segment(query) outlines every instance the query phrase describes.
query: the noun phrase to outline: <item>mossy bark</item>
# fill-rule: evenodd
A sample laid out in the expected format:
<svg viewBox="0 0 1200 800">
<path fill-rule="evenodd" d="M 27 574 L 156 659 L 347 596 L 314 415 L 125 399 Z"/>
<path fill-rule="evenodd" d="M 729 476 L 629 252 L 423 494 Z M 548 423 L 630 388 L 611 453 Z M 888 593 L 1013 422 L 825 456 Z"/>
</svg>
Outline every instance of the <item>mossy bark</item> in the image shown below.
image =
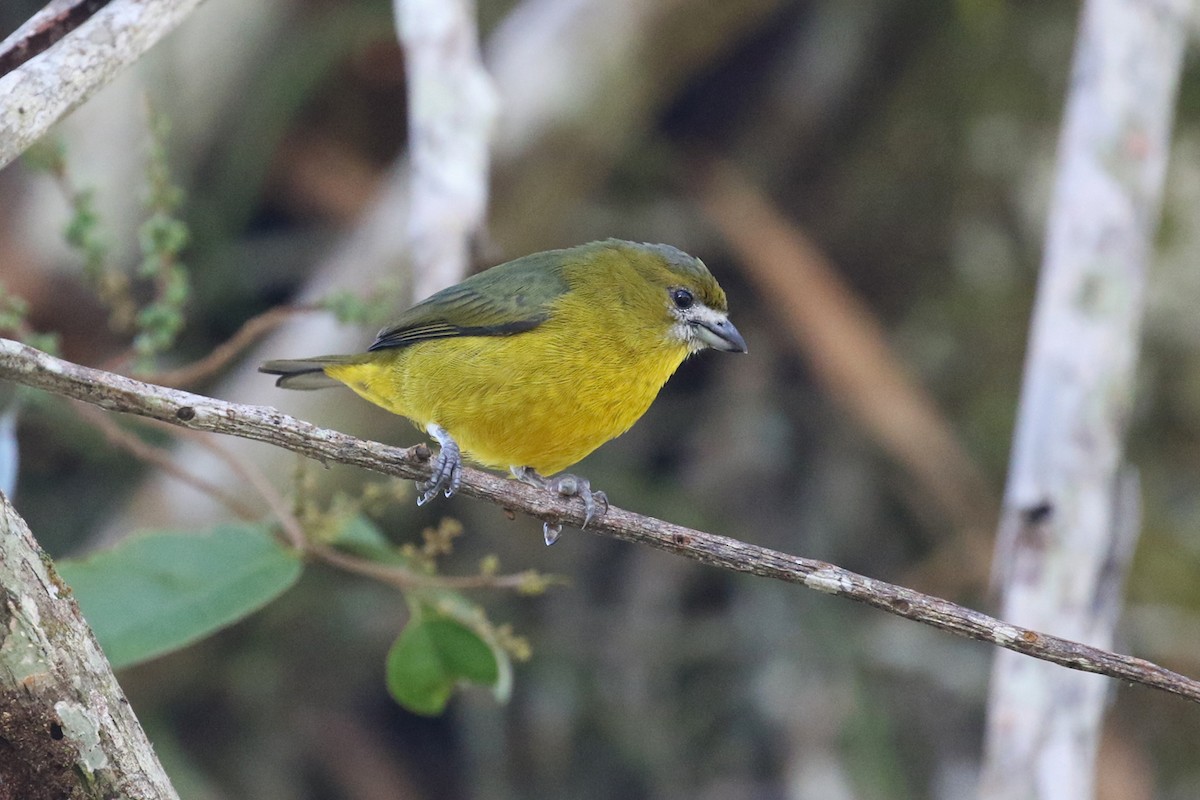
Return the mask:
<svg viewBox="0 0 1200 800">
<path fill-rule="evenodd" d="M 0 494 L 0 800 L 61 800 L 65 798 L 178 798 L 71 594 L 7 498 Z"/>
</svg>

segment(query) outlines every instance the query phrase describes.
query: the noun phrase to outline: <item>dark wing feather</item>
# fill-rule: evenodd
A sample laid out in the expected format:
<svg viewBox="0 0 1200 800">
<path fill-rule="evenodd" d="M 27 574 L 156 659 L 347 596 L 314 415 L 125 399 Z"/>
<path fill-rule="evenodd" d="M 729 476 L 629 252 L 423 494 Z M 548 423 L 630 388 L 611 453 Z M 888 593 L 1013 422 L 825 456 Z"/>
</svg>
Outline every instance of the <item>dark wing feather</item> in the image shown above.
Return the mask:
<svg viewBox="0 0 1200 800">
<path fill-rule="evenodd" d="M 435 294 L 405 311 L 395 323 L 379 333 L 369 351 L 403 347 L 422 341 L 463 336 L 508 336 L 531 330 L 549 318 L 551 303 L 568 289 L 562 274 L 565 251 L 549 251 L 514 260 L 477 274 L 460 283 Z"/>
</svg>

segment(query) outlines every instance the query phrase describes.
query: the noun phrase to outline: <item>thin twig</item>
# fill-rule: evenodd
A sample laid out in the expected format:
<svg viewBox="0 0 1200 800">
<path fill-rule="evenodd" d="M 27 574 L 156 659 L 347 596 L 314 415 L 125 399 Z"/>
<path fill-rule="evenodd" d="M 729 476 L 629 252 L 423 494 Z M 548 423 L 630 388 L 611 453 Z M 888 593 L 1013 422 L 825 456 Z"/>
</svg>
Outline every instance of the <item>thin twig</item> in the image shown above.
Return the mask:
<svg viewBox="0 0 1200 800">
<path fill-rule="evenodd" d="M 1200 704 L 1200 682 L 1147 661 L 1016 626 L 939 598 L 866 577 L 818 560 L 795 556 L 626 511 L 614 506 L 587 527 L 589 532 L 650 546 L 720 568 L 785 581 L 846 598 L 955 634 L 1081 671 L 1092 672 L 1166 691 Z M 217 432 L 271 444 L 322 461 L 343 463 L 410 480 L 428 480 L 430 451 L 425 445 L 404 449 L 363 440 L 295 418 L 270 407 L 236 404 L 150 384 L 64 361 L 15 341 L 0 338 L 0 377 L 113 410 L 156 419 L 196 430 Z M 583 504 L 487 472 L 465 468 L 460 492 L 536 518 L 582 527 Z"/>
<path fill-rule="evenodd" d="M 215 375 L 260 338 L 297 314 L 318 310 L 316 306 L 279 306 L 267 310 L 249 319 L 229 338 L 215 347 L 209 354 L 192 363 L 170 370 L 148 374 L 138 374 L 139 379 L 174 388 L 187 388 L 192 387 Z M 136 355 L 131 347 L 104 361 L 102 367 L 108 371 L 122 372 L 127 370 Z"/>
<path fill-rule="evenodd" d="M 264 474 L 249 462 L 241 460 L 218 443 L 198 432 L 184 428 L 181 432 L 177 426 L 171 426 L 158 420 L 149 420 L 152 424 L 177 431 L 222 460 L 233 472 L 258 493 L 279 523 L 289 544 L 297 550 L 304 552 L 309 550 L 308 540 L 302 526 L 281 494 L 276 491 Z M 221 496 L 213 495 L 219 501 L 223 501 Z M 256 512 L 253 519 L 257 519 L 260 515 Z"/>
<path fill-rule="evenodd" d="M 255 520 L 261 517 L 260 510 L 243 502 L 217 485 L 180 467 L 172 458 L 171 453 L 164 449 L 150 444 L 122 427 L 112 418 L 90 405 L 82 404 L 70 404 L 83 421 L 97 429 L 111 444 L 125 450 L 137 458 L 157 467 L 166 473 L 219 501 L 238 517 L 247 520 Z"/>
<path fill-rule="evenodd" d="M 545 581 L 544 577 L 532 571 L 501 575 L 488 575 L 446 576 L 423 574 L 398 566 L 384 564 L 360 558 L 323 545 L 311 544 L 308 550 L 328 563 L 402 589 L 433 587 L 449 589 L 480 589 L 487 588 L 520 589 L 535 581 Z"/>
<path fill-rule="evenodd" d="M 706 163 L 696 195 L 701 209 L 728 241 L 750 281 L 757 287 L 823 386 L 876 442 L 912 475 L 924 496 L 932 499 L 944 518 L 957 528 L 976 535 L 993 527 L 997 502 L 989 490 L 981 470 L 959 442 L 955 432 L 928 393 L 910 375 L 892 349 L 879 322 L 867 306 L 846 285 L 826 255 L 730 163 L 713 159 Z"/>
</svg>

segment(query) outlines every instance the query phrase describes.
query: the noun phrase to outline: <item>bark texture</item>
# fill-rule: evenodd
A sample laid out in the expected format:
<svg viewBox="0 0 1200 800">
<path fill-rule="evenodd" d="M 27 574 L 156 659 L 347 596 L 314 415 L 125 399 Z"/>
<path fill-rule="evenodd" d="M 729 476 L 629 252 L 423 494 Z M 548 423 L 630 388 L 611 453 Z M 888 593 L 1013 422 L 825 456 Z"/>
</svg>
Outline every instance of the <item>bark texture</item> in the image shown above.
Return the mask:
<svg viewBox="0 0 1200 800">
<path fill-rule="evenodd" d="M 50 800 L 121 797 L 142 800 L 168 800 L 177 796 L 73 598 L 7 498 L 0 494 L 0 800 Z"/>
<path fill-rule="evenodd" d="M 1100 647 L 1111 646 L 1124 581 L 1138 531 L 1136 477 L 1122 473 L 1122 449 L 1132 408 L 1136 361 L 1152 242 L 1157 227 L 1191 1 L 1145 3 L 1132 0 L 1092 0 L 1084 4 L 1058 158 L 1058 165 L 996 557 L 997 574 L 1003 577 L 1003 618 Z M 1087 798 L 1093 795 L 1093 777 L 1107 683 L 998 653 L 991 687 L 982 796 L 986 798 Z"/>
</svg>

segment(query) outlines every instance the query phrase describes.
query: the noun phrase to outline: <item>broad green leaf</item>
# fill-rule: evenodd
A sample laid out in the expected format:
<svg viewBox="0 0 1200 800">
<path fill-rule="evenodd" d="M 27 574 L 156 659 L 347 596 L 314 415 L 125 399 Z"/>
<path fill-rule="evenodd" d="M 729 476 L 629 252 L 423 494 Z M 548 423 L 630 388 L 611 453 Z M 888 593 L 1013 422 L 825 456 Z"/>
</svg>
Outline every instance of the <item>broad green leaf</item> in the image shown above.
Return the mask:
<svg viewBox="0 0 1200 800">
<path fill-rule="evenodd" d="M 463 681 L 491 687 L 498 681 L 500 670 L 491 646 L 474 631 L 459 622 L 441 617 L 425 617 L 411 621 L 393 645 L 387 656 L 387 686 L 394 699 L 410 711 L 426 715 L 436 715 L 443 711 L 456 685 Z"/>
<path fill-rule="evenodd" d="M 456 620 L 469 629 L 483 619 L 484 615 L 479 605 L 458 592 L 439 588 L 421 589 L 421 606 L 437 616 Z M 487 643 L 497 664 L 498 677 L 491 685 L 493 695 L 498 702 L 505 703 L 510 699 L 513 685 L 513 671 L 511 655 L 500 645 L 486 636 L 482 639 Z"/>
<path fill-rule="evenodd" d="M 82 611 L 114 668 L 127 666 L 179 649 L 252 613 L 293 585 L 301 573 L 301 561 L 261 525 L 220 525 L 207 534 L 159 532 L 137 536 L 82 560 L 64 560 L 55 564 L 61 576 L 71 586 Z"/>
</svg>

